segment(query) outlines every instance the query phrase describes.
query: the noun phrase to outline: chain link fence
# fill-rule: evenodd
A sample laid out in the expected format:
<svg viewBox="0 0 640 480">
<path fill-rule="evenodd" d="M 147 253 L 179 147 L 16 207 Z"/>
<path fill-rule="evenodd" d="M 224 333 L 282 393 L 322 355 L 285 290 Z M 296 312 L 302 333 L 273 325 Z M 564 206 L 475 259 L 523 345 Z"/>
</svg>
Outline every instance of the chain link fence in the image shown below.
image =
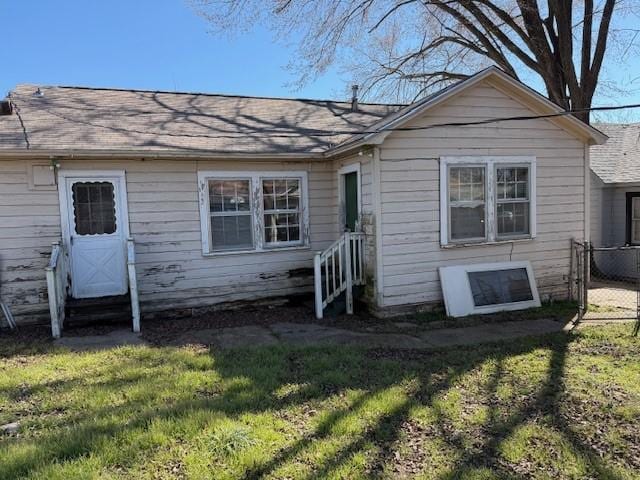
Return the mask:
<svg viewBox="0 0 640 480">
<path fill-rule="evenodd" d="M 617 247 L 596 247 L 588 243 L 573 241 L 572 246 L 571 272 L 572 276 L 570 296 L 578 301 L 580 319 L 607 320 L 615 320 L 640 319 L 640 247 L 623 246 Z"/>
</svg>

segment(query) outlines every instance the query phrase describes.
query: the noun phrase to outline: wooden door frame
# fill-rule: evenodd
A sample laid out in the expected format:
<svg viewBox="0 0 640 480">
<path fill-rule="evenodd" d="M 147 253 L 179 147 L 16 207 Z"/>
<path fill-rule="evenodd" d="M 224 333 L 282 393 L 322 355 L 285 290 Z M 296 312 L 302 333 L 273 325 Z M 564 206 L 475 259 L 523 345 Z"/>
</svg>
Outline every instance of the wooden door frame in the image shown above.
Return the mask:
<svg viewBox="0 0 640 480">
<path fill-rule="evenodd" d="M 345 174 L 356 173 L 357 177 L 357 220 L 361 222 L 362 208 L 361 164 L 359 162 L 341 167 L 337 172 L 338 182 L 338 213 L 339 231 L 343 231 L 346 215 L 345 205 L 346 195 L 344 181 Z"/>
<path fill-rule="evenodd" d="M 67 256 L 67 263 L 70 267 L 72 261 L 71 248 L 71 225 L 70 206 L 68 200 L 67 180 L 75 178 L 82 179 L 110 180 L 117 179 L 118 183 L 116 203 L 117 201 L 117 208 L 120 213 L 120 219 L 116 219 L 116 226 L 122 228 L 122 247 L 125 254 L 125 263 L 126 261 L 126 252 L 127 240 L 130 236 L 128 206 L 126 182 L 126 175 L 124 170 L 58 170 L 58 190 L 61 222 L 62 240 Z M 69 267 L 69 276 L 73 270 Z"/>
</svg>

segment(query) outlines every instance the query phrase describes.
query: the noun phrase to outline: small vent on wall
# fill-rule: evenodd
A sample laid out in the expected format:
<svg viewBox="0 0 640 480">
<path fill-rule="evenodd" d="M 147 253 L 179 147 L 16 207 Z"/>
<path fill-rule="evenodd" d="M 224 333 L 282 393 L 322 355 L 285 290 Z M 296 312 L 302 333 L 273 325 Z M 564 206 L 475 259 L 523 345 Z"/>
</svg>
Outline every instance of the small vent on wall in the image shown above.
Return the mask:
<svg viewBox="0 0 640 480">
<path fill-rule="evenodd" d="M 12 103 L 8 100 L 4 100 L 0 101 L 0 115 L 11 115 L 13 112 L 13 107 Z"/>
</svg>

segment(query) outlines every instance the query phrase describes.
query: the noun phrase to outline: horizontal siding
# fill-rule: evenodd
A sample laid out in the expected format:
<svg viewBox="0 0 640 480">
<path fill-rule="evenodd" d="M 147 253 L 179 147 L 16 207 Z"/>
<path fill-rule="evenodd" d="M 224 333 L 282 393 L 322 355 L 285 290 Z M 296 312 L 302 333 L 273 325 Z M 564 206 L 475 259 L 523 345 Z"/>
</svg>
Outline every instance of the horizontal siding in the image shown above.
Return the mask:
<svg viewBox="0 0 640 480">
<path fill-rule="evenodd" d="M 311 290 L 312 278 L 308 273 L 312 267 L 313 253 L 328 246 L 337 236 L 337 200 L 335 167 L 332 162 L 318 163 L 302 162 L 170 161 L 133 159 L 124 161 L 98 161 L 64 160 L 62 168 L 70 170 L 125 170 L 126 174 L 130 231 L 136 242 L 138 284 L 143 315 L 169 309 L 203 307 L 222 302 L 251 300 Z M 298 250 L 216 256 L 202 256 L 202 250 L 196 173 L 200 170 L 221 170 L 270 171 L 301 170 L 308 171 L 311 248 Z M 61 234 L 57 191 L 29 191 L 25 161 L 0 161 L 0 269 L 3 295 L 20 321 L 48 320 L 48 311 L 45 270 L 51 250 L 51 243 L 59 239 Z"/>
<path fill-rule="evenodd" d="M 542 296 L 567 294 L 570 239 L 584 237 L 584 147 L 581 142 L 546 120 L 500 122 L 492 125 L 457 127 L 440 127 L 392 133 L 381 147 L 382 246 L 384 281 L 384 306 L 396 306 L 443 301 L 438 273 L 439 266 L 517 260 L 528 260 L 532 262 Z M 441 156 L 536 156 L 537 163 L 537 239 L 504 244 L 446 248 L 440 247 L 439 160 Z M 451 100 L 408 125 L 412 127 L 436 125 L 444 123 L 512 116 L 531 115 L 530 110 L 488 85 L 480 85 Z"/>
<path fill-rule="evenodd" d="M 51 253 L 51 244 L 59 239 L 61 234 L 57 190 L 30 190 L 27 174 L 28 161 L 19 160 L 0 160 L 0 296 L 8 303 L 13 314 L 19 323 L 43 322 L 48 320 L 48 305 L 45 272 Z"/>
<path fill-rule="evenodd" d="M 309 275 L 296 276 L 300 270 L 312 268 L 313 252 L 324 247 L 335 238 L 335 214 L 337 201 L 333 191 L 335 174 L 330 163 L 286 162 L 173 161 L 134 161 L 101 163 L 96 168 L 126 169 L 130 230 L 136 241 L 138 284 L 143 314 L 167 309 L 202 307 L 222 302 L 248 300 L 309 290 L 313 281 Z M 203 256 L 202 252 L 197 184 L 197 174 L 199 170 L 216 171 L 240 170 L 249 171 L 274 171 L 301 170 L 308 171 L 311 248 L 303 250 L 210 256 Z"/>
</svg>

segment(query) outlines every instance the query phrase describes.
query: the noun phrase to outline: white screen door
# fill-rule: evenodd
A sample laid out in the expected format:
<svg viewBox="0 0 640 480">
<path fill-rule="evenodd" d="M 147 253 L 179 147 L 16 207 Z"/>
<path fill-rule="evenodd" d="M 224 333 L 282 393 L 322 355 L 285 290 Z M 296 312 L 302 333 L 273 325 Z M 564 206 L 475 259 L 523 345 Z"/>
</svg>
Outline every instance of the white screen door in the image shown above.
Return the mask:
<svg viewBox="0 0 640 480">
<path fill-rule="evenodd" d="M 63 215 L 65 242 L 69 252 L 71 268 L 71 289 L 73 298 L 90 298 L 124 294 L 128 290 L 126 272 L 126 239 L 128 235 L 128 219 L 126 213 L 126 198 L 124 177 L 117 175 L 70 175 L 61 173 L 64 177 L 64 190 Z"/>
</svg>

